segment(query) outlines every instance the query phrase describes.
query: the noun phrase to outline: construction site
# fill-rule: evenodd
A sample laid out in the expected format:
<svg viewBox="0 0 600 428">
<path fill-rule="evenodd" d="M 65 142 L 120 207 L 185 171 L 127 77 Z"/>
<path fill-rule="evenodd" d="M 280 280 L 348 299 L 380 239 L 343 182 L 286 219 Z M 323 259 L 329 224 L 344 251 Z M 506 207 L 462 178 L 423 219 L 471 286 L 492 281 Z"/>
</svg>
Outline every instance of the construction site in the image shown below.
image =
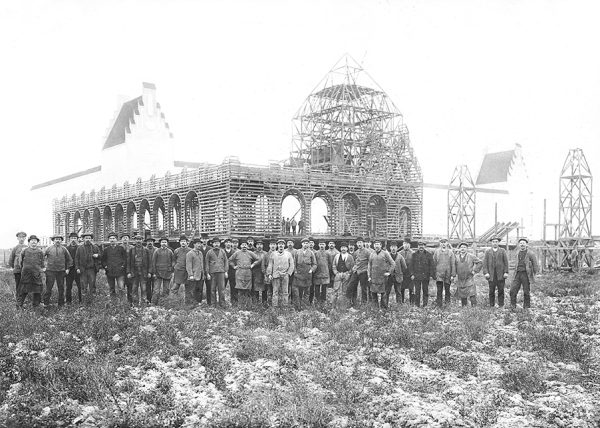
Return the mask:
<svg viewBox="0 0 600 428">
<path fill-rule="evenodd" d="M 421 238 L 433 246 L 442 235 L 428 235 L 423 231 L 424 189 L 443 191 L 447 198 L 447 236 L 453 244 L 462 241 L 485 248 L 492 236 L 500 237 L 504 245 L 513 247 L 523 234 L 524 221 L 513 214 L 498 215 L 497 201 L 493 221 L 483 225 L 484 233 L 476 233 L 476 218 L 484 197 L 488 197 L 487 205 L 511 191 L 501 188 L 489 187 L 489 183 L 508 182 L 512 173 L 518 189 L 523 186 L 515 172 L 521 160 L 519 149 L 486 155 L 477 179 L 473 179 L 467 165 L 457 165 L 448 185 L 425 183 L 402 115 L 390 98 L 360 65 L 349 56 L 344 56 L 307 97 L 292 120 L 293 128 L 291 147 L 287 159 L 261 166 L 243 164 L 234 156 L 229 156 L 220 164 L 183 161 L 171 162 L 176 171 L 157 176 L 69 194 L 54 200 L 52 210 L 55 234 L 92 232 L 99 243 L 105 241 L 110 232 L 140 233 L 146 236 L 166 236 L 175 242 L 182 233 L 193 238 L 201 233 L 242 238 L 248 236 L 274 238 L 289 235 L 281 223 L 287 218 L 282 208 L 290 197 L 297 208 L 290 217 L 300 224 L 299 233 L 327 239 L 340 240 L 360 236 L 393 240 L 405 237 Z M 545 268 L 571 268 L 576 253 L 580 265 L 592 267 L 595 241 L 591 226 L 592 204 L 592 174 L 581 149 L 569 150 L 560 178 L 559 223 L 548 224 L 544 213 L 543 240 L 533 243 Z M 172 134 L 153 96 L 141 96 L 125 104 L 109 135 L 112 140 L 104 145 L 108 152 L 125 145 L 134 129 L 146 120 L 143 115 L 150 104 L 157 106 L 160 122 L 171 139 Z M 325 208 L 315 216 L 314 201 L 320 201 Z M 107 167 L 103 165 L 80 174 L 93 174 Z M 154 84 L 144 84 L 144 90 L 153 95 Z M 59 179 L 35 187 L 53 186 Z M 531 194 L 523 193 L 522 201 L 531 200 Z M 436 215 L 444 216 L 437 204 Z M 326 226 L 317 228 L 318 220 Z"/>
</svg>

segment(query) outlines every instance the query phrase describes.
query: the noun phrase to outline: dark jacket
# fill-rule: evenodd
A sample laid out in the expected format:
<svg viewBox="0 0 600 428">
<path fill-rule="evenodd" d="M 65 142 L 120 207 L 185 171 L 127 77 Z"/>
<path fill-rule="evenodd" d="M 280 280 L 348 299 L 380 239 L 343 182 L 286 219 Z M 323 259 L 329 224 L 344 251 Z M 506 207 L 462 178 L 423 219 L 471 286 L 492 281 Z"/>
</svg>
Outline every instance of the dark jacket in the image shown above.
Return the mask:
<svg viewBox="0 0 600 428">
<path fill-rule="evenodd" d="M 97 272 L 99 270 L 101 261 L 101 252 L 98 246 L 92 243 L 89 247 L 85 244 L 80 245 L 76 251 L 75 262 L 75 268 L 81 270 L 94 268 Z M 92 258 L 93 254 L 98 254 L 98 258 Z"/>
<path fill-rule="evenodd" d="M 228 272 L 229 268 L 229 265 L 225 250 L 218 248 L 218 251 L 216 251 L 212 248 L 206 252 L 205 261 L 205 269 L 207 274 L 220 273 Z"/>
<path fill-rule="evenodd" d="M 64 246 L 60 245 L 52 245 L 47 247 L 44 253 L 46 260 L 46 269 L 49 271 L 65 271 L 70 268 L 72 264 L 72 260 L 71 256 L 69 252 Z"/>
<path fill-rule="evenodd" d="M 76 243 L 75 245 L 71 245 L 70 243 L 64 247 L 69 251 L 72 259 L 72 263 L 70 267 L 69 265 L 70 270 L 72 268 L 75 268 L 75 260 L 76 252 L 79 247 L 80 246 Z"/>
<path fill-rule="evenodd" d="M 411 275 L 414 275 L 414 279 L 419 281 L 423 281 L 428 280 L 432 277 L 435 277 L 435 269 L 433 261 L 433 256 L 429 251 L 425 250 L 422 252 L 418 250 L 412 254 L 410 269 Z"/>
<path fill-rule="evenodd" d="M 145 278 L 150 271 L 151 263 L 150 257 L 150 253 L 146 247 L 142 246 L 137 246 L 135 245 L 129 249 L 127 273 L 135 276 L 139 276 Z"/>
<path fill-rule="evenodd" d="M 14 269 L 14 273 L 18 273 L 21 272 L 21 263 L 20 254 L 23 249 L 28 247 L 28 245 L 24 244 L 17 244 L 12 250 L 9 259 L 9 267 Z"/>
<path fill-rule="evenodd" d="M 102 265 L 104 268 L 107 276 L 115 277 L 124 276 L 126 272 L 127 266 L 127 255 L 126 251 L 123 246 L 119 245 L 114 246 L 110 245 L 104 249 L 102 256 Z"/>
<path fill-rule="evenodd" d="M 152 256 L 151 271 L 155 275 L 160 278 L 166 279 L 170 279 L 173 271 L 174 257 L 173 251 L 167 247 L 166 248 L 158 247 L 154 252 Z"/>
<path fill-rule="evenodd" d="M 497 279 L 502 279 L 504 274 L 509 274 L 509 263 L 507 254 L 505 249 L 499 247 L 496 254 L 496 256 L 494 259 L 494 252 L 490 247 L 485 253 L 483 264 L 483 275 L 490 274 L 490 280 L 494 280 L 493 279 L 494 272 L 495 270 Z"/>
</svg>

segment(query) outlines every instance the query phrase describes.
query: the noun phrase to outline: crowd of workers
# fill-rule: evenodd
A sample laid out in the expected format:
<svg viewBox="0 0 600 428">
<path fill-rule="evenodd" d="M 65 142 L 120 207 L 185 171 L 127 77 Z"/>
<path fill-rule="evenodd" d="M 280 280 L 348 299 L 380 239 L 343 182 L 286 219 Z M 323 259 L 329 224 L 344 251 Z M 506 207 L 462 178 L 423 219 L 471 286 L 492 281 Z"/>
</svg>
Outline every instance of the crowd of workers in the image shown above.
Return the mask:
<svg viewBox="0 0 600 428">
<path fill-rule="evenodd" d="M 105 272 L 110 295 L 115 300 L 127 298 L 130 305 L 162 304 L 167 300 L 183 301 L 185 305 L 194 306 L 205 300 L 208 305 L 246 305 L 252 302 L 277 307 L 292 304 L 298 311 L 308 304 L 338 308 L 368 304 L 388 309 L 393 290 L 397 304 L 428 306 L 430 279 L 436 282 L 436 306 L 451 305 L 451 287 L 462 305 L 477 305 L 475 276 L 481 269 L 489 285 L 489 305 L 503 307 L 505 285 L 509 275 L 509 264 L 506 250 L 499 246 L 500 238 L 494 237 L 482 261 L 469 251 L 469 243 L 460 243 L 457 250 L 451 248 L 446 239 L 441 239 L 438 247 L 430 251 L 421 240 L 413 249 L 410 238 L 389 242 L 386 250 L 383 240 L 356 238 L 353 243 L 341 242 L 339 251 L 334 241 L 316 240 L 303 238 L 299 249 L 295 248 L 293 240 L 246 240 L 211 238 L 206 233 L 191 240 L 184 235 L 180 236 L 178 249 L 171 250 L 168 238 L 153 239 L 135 235 L 131 244 L 129 234 L 110 233 L 105 248 L 95 244 L 91 233 L 70 233 L 68 245 L 63 245 L 63 235 L 51 237 L 53 244 L 42 250 L 37 236 L 18 232 L 19 244 L 12 249 L 8 265 L 14 270 L 16 302 L 21 309 L 28 294 L 34 306 L 49 306 L 55 284 L 58 291 L 58 306 L 73 303 L 73 285 L 77 286 L 77 301 L 92 303 L 96 292 L 96 277 L 101 268 Z M 524 307 L 530 307 L 530 288 L 539 269 L 536 256 L 528 247 L 528 239 L 523 237 L 518 242 L 517 262 L 510 288 L 510 306 L 515 308 L 519 291 L 523 287 Z M 225 296 L 225 287 L 229 287 L 229 303 Z"/>
</svg>

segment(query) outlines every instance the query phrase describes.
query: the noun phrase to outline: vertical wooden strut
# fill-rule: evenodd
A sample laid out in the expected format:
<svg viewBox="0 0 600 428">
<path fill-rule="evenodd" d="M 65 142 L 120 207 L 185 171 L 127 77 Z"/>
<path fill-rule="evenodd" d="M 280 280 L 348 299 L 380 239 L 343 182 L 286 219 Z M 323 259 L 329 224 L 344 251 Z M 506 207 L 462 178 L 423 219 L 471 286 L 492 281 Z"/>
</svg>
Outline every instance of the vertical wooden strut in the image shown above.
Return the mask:
<svg viewBox="0 0 600 428">
<path fill-rule="evenodd" d="M 448 238 L 451 240 L 475 241 L 475 202 L 476 198 L 475 189 L 475 185 L 468 168 L 466 165 L 458 165 L 455 169 L 453 173 L 448 192 Z"/>
</svg>

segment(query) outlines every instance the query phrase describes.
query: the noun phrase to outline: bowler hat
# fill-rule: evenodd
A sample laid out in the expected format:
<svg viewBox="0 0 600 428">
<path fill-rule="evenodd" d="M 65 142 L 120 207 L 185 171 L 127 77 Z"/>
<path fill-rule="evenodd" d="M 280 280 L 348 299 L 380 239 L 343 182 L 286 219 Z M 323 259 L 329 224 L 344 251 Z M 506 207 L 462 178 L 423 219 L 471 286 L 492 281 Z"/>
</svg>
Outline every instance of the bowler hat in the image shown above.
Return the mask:
<svg viewBox="0 0 600 428">
<path fill-rule="evenodd" d="M 28 239 L 28 243 L 29 242 L 34 239 L 39 242 L 39 238 L 35 235 L 30 235 Z"/>
<path fill-rule="evenodd" d="M 208 239 L 209 237 L 208 233 L 204 232 L 203 231 L 200 235 L 201 239 Z"/>
<path fill-rule="evenodd" d="M 361 237 L 357 237 L 359 238 L 356 238 L 356 242 L 364 242 L 364 238 Z"/>
<path fill-rule="evenodd" d="M 156 240 L 152 237 L 151 236 L 145 239 L 146 244 L 148 242 L 155 242 Z"/>
<path fill-rule="evenodd" d="M 281 239 L 278 239 L 277 242 L 277 244 L 282 243 L 285 245 L 286 244 L 285 240 Z"/>
<path fill-rule="evenodd" d="M 303 238 L 301 241 L 301 243 L 308 242 L 306 243 L 310 242 L 308 238 Z"/>
<path fill-rule="evenodd" d="M 179 241 L 185 240 L 186 241 L 188 241 L 188 237 L 184 234 L 182 234 L 181 236 L 180 234 Z"/>
<path fill-rule="evenodd" d="M 72 232 L 69 234 L 69 238 L 74 238 L 72 237 L 78 238 L 78 234 L 76 232 Z"/>
<path fill-rule="evenodd" d="M 159 242 L 166 241 L 167 241 L 168 244 L 169 240 L 166 236 L 162 236 L 159 238 Z"/>
<path fill-rule="evenodd" d="M 212 241 L 211 241 L 212 243 L 217 242 L 219 242 L 220 244 L 221 240 L 218 236 L 214 236 L 216 237 L 213 237 Z"/>
<path fill-rule="evenodd" d="M 27 234 L 23 231 L 19 231 L 16 235 L 16 237 L 25 236 L 27 236 Z"/>
<path fill-rule="evenodd" d="M 263 244 L 263 240 L 259 238 L 255 241 L 255 244 Z"/>
<path fill-rule="evenodd" d="M 528 238 L 524 237 L 520 237 L 518 240 L 518 243 L 522 242 L 520 241 L 525 241 L 526 243 L 530 243 L 529 242 Z"/>
<path fill-rule="evenodd" d="M 251 241 L 249 240 L 255 241 L 253 237 L 251 236 L 249 236 L 246 240 L 247 241 Z"/>
<path fill-rule="evenodd" d="M 53 242 L 56 239 L 61 239 L 59 240 L 64 241 L 64 237 L 61 235 L 56 234 L 56 235 L 51 236 L 50 238 Z"/>
<path fill-rule="evenodd" d="M 117 233 L 113 232 L 112 232 L 108 234 L 107 239 L 108 239 L 113 236 L 117 239 L 118 239 L 118 237 Z"/>
<path fill-rule="evenodd" d="M 500 242 L 501 240 L 499 236 L 492 236 L 489 240 L 489 242 L 494 242 L 492 241 L 496 240 Z"/>
<path fill-rule="evenodd" d="M 469 246 L 468 243 L 464 242 L 460 242 L 458 246 L 460 248 L 462 246 L 468 247 Z"/>
<path fill-rule="evenodd" d="M 348 247 L 348 243 L 344 241 L 343 240 L 340 244 L 340 248 L 343 247 Z"/>
<path fill-rule="evenodd" d="M 195 238 L 191 241 L 192 245 L 195 245 L 196 243 L 200 243 L 202 242 L 200 238 Z"/>
<path fill-rule="evenodd" d="M 84 237 L 88 236 L 92 239 L 94 239 L 94 237 L 93 233 L 89 232 L 84 232 L 81 236 L 82 238 L 86 238 Z"/>
</svg>

